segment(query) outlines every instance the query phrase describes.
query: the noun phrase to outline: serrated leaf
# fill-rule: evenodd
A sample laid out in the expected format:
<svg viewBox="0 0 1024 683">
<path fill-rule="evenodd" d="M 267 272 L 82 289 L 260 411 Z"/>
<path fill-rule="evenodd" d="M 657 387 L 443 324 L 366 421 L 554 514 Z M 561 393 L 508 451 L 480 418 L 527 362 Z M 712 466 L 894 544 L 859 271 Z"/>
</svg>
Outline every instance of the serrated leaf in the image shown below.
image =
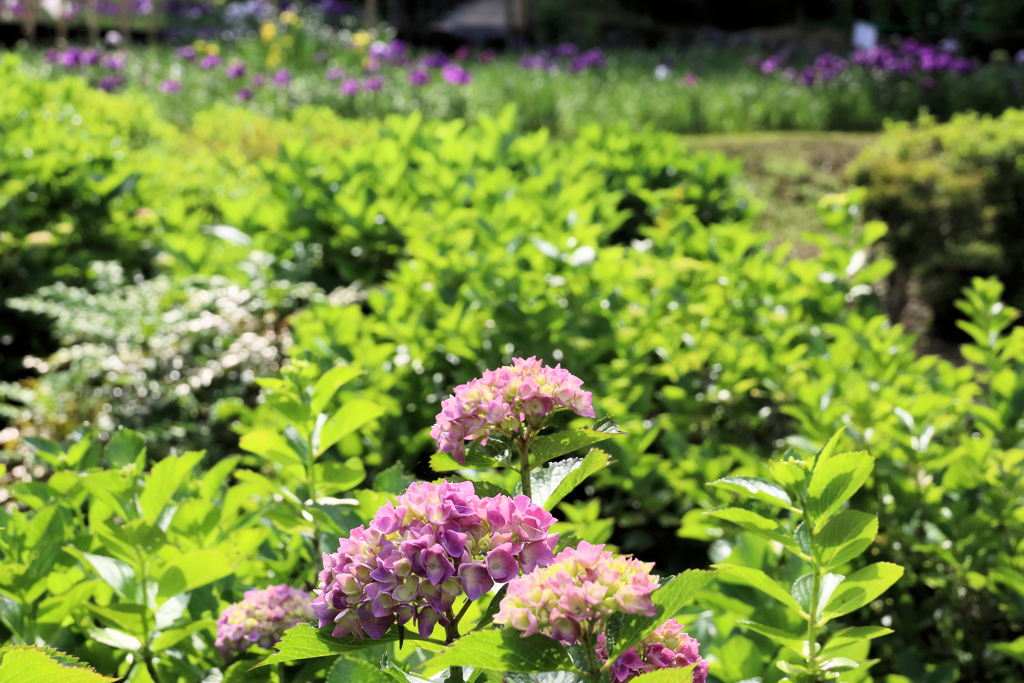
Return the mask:
<svg viewBox="0 0 1024 683">
<path fill-rule="evenodd" d="M 806 512 L 814 521 L 814 531 L 817 532 L 840 507 L 844 503 L 865 483 L 873 468 L 874 459 L 865 452 L 855 452 L 832 456 L 814 469 L 808 486 L 807 495 Z"/>
<path fill-rule="evenodd" d="M 893 630 L 879 626 L 865 626 L 861 627 L 851 627 L 840 630 L 833 635 L 819 654 L 819 657 L 825 658 L 855 643 L 880 637 L 893 633 Z"/>
<path fill-rule="evenodd" d="M 785 588 L 762 571 L 754 568 L 727 564 L 713 566 L 720 571 L 722 580 L 732 579 L 740 583 L 757 589 L 772 597 L 798 612 L 803 613 L 801 606 Z"/>
<path fill-rule="evenodd" d="M 828 441 L 816 455 L 813 463 L 815 469 L 834 456 L 839 440 L 843 433 L 844 429 L 839 429 Z"/>
<path fill-rule="evenodd" d="M 530 447 L 532 467 L 538 467 L 553 459 L 592 445 L 616 436 L 627 435 L 619 429 L 617 423 L 609 418 L 603 418 L 591 427 L 566 431 L 540 436 L 534 439 Z"/>
<path fill-rule="evenodd" d="M 617 648 L 608 659 L 612 661 L 646 637 L 667 620 L 674 617 L 689 602 L 714 578 L 716 571 L 689 570 L 674 577 L 652 594 L 651 599 L 657 609 L 656 617 L 646 617 L 638 615 L 624 615 L 619 631 Z"/>
<path fill-rule="evenodd" d="M 878 533 L 878 521 L 876 516 L 853 510 L 845 510 L 832 519 L 812 538 L 812 548 L 820 564 L 827 569 L 845 564 L 865 551 L 874 541 Z"/>
<path fill-rule="evenodd" d="M 777 628 L 754 622 L 741 620 L 736 622 L 753 631 L 762 635 L 802 656 L 807 656 L 806 639 L 801 635 L 795 635 Z"/>
<path fill-rule="evenodd" d="M 33 647 L 25 645 L 15 645 L 3 648 L 0 652 L 0 683 L 97 683 L 117 681 L 117 678 L 103 676 L 75 658 L 55 650 Z"/>
<path fill-rule="evenodd" d="M 279 662 L 286 662 L 342 654 L 397 641 L 399 637 L 398 627 L 393 627 L 378 640 L 367 638 L 360 640 L 352 636 L 341 638 L 334 638 L 331 634 L 333 626 L 328 625 L 321 630 L 307 623 L 301 623 L 286 631 L 280 642 L 275 645 L 277 651 L 252 668 L 260 667 Z M 406 641 L 423 641 L 415 633 L 407 631 L 404 637 Z"/>
<path fill-rule="evenodd" d="M 804 613 L 810 613 L 810 605 L 813 588 L 813 574 L 808 573 L 801 576 L 792 584 L 791 595 L 798 601 Z M 817 616 L 821 615 L 825 605 L 837 587 L 841 584 L 845 577 L 837 574 L 826 574 L 821 577 L 817 607 Z"/>
<path fill-rule="evenodd" d="M 364 373 L 363 371 L 349 366 L 336 366 L 323 374 L 315 384 L 310 403 L 311 413 L 315 415 L 323 411 L 341 386 Z"/>
<path fill-rule="evenodd" d="M 790 486 L 794 487 L 803 483 L 809 473 L 802 465 L 795 462 L 781 461 L 772 463 L 769 467 L 770 473 L 777 483 L 783 487 Z"/>
<path fill-rule="evenodd" d="M 585 458 L 571 458 L 553 463 L 543 468 L 530 472 L 532 499 L 547 510 L 551 510 L 589 476 L 609 466 L 610 457 L 606 452 L 599 449 L 592 449 Z M 521 493 L 521 487 L 517 487 L 516 492 Z"/>
<path fill-rule="evenodd" d="M 614 612 L 608 619 L 605 629 L 605 640 L 606 650 L 610 652 L 616 652 L 620 636 L 624 614 L 620 612 Z"/>
<path fill-rule="evenodd" d="M 321 431 L 319 448 L 316 454 L 318 456 L 325 452 L 343 438 L 363 427 L 383 415 L 385 411 L 383 407 L 369 400 L 358 398 L 347 403 L 331 416 Z"/>
<path fill-rule="evenodd" d="M 461 638 L 419 668 L 429 675 L 452 666 L 469 666 L 496 671 L 519 673 L 534 673 L 554 671 L 575 671 L 571 659 L 563 646 L 551 638 L 537 633 L 524 639 L 519 632 L 513 629 L 475 631 Z"/>
<path fill-rule="evenodd" d="M 770 540 L 777 542 L 797 554 L 804 554 L 795 540 L 787 534 L 778 531 L 779 525 L 774 521 L 764 517 L 752 511 L 741 508 L 726 508 L 724 509 L 708 511 L 706 514 L 734 523 L 750 531 Z"/>
<path fill-rule="evenodd" d="M 326 678 L 326 683 L 391 683 L 392 679 L 390 675 L 380 670 L 380 668 L 366 661 L 351 658 L 341 655 L 329 669 Z"/>
<path fill-rule="evenodd" d="M 151 473 L 147 476 L 145 486 L 139 496 L 139 506 L 146 521 L 152 524 L 156 521 L 177 490 L 190 474 L 193 468 L 201 461 L 203 456 L 203 452 L 188 452 L 180 456 L 168 456 L 152 467 Z"/>
<path fill-rule="evenodd" d="M 121 429 L 112 436 L 104 451 L 105 458 L 112 469 L 117 469 L 134 463 L 145 449 L 145 441 L 139 434 L 127 429 Z"/>
<path fill-rule="evenodd" d="M 766 480 L 753 477 L 738 476 L 724 478 L 711 483 L 710 486 L 715 486 L 744 495 L 775 506 L 799 512 L 792 504 L 790 496 L 779 486 Z"/>
<path fill-rule="evenodd" d="M 505 464 L 491 457 L 478 452 L 476 453 L 467 451 L 464 465 L 459 463 L 448 453 L 440 452 L 431 455 L 430 462 L 431 469 L 435 472 L 441 473 L 455 471 L 465 469 L 486 469 L 506 466 Z"/>
<path fill-rule="evenodd" d="M 835 590 L 822 615 L 824 621 L 846 614 L 870 603 L 884 592 L 902 576 L 904 571 L 903 567 L 889 563 L 882 562 L 870 565 L 847 577 L 843 583 Z"/>
</svg>

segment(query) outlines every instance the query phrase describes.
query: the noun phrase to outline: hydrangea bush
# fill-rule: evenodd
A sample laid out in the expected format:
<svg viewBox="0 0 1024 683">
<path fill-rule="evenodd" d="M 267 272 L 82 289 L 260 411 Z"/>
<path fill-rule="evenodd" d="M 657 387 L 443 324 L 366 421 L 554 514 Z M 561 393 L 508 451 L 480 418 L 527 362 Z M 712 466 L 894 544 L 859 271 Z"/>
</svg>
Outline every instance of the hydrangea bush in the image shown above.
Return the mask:
<svg viewBox="0 0 1024 683">
<path fill-rule="evenodd" d="M 284 585 L 275 585 L 265 589 L 245 591 L 243 600 L 228 607 L 222 612 L 217 623 L 217 637 L 215 645 L 224 657 L 228 658 L 232 652 L 241 651 L 255 644 L 267 649 L 278 642 L 285 631 L 299 623 L 311 619 L 313 615 L 313 609 L 310 603 L 310 596 L 307 592 Z"/>
</svg>

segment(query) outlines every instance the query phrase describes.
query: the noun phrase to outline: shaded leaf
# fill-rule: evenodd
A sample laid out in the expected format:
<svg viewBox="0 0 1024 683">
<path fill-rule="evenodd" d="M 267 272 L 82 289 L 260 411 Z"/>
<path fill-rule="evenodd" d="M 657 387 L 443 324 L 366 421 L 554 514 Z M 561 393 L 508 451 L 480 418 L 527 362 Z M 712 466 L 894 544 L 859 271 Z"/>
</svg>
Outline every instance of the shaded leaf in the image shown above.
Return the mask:
<svg viewBox="0 0 1024 683">
<path fill-rule="evenodd" d="M 873 468 L 874 459 L 864 452 L 854 452 L 833 456 L 815 468 L 808 486 L 807 495 L 806 512 L 814 521 L 814 531 L 817 532 L 839 508 L 845 502 L 865 483 Z"/>
<path fill-rule="evenodd" d="M 301 623 L 286 631 L 282 639 L 275 647 L 277 651 L 258 664 L 255 668 L 279 662 L 287 662 L 341 654 L 355 651 L 399 640 L 399 629 L 394 627 L 378 640 L 367 638 L 360 640 L 352 636 L 341 638 L 334 638 L 331 634 L 333 627 L 329 625 L 321 629 L 307 623 Z M 422 641 L 417 635 L 407 631 L 404 637 L 405 641 Z"/>
<path fill-rule="evenodd" d="M 824 527 L 812 539 L 812 547 L 819 562 L 826 569 L 845 564 L 865 551 L 874 541 L 878 532 L 878 521 L 876 516 L 853 510 L 845 510 L 826 523 Z"/>
<path fill-rule="evenodd" d="M 320 414 L 331 400 L 339 388 L 356 377 L 363 374 L 363 371 L 350 366 L 336 366 L 323 374 L 315 384 L 310 403 L 310 409 L 313 414 Z"/>
<path fill-rule="evenodd" d="M 469 666 L 496 671 L 520 673 L 531 673 L 574 670 L 571 658 L 561 644 L 549 637 L 537 634 L 524 638 L 514 629 L 475 631 L 459 639 L 421 667 L 429 675 L 452 666 Z"/>
<path fill-rule="evenodd" d="M 384 414 L 384 408 L 377 404 L 365 399 L 357 398 L 347 403 L 332 416 L 323 427 L 320 434 L 320 442 L 316 456 L 326 451 L 343 438 L 361 428 Z"/>
<path fill-rule="evenodd" d="M 725 565 L 715 565 L 715 568 L 720 570 L 722 579 L 735 581 L 758 589 L 798 612 L 803 612 L 800 605 L 785 588 L 762 571 L 754 568 L 727 564 Z"/>
<path fill-rule="evenodd" d="M 627 434 L 618 429 L 618 425 L 612 418 L 606 417 L 596 422 L 592 427 L 559 432 L 538 437 L 533 440 L 530 447 L 532 467 L 538 467 L 553 459 L 592 445 L 616 436 Z"/>
<path fill-rule="evenodd" d="M 818 655 L 823 658 L 827 657 L 855 643 L 880 637 L 893 633 L 893 630 L 879 626 L 864 626 L 862 627 L 852 627 L 843 629 L 833 634 L 826 645 Z"/>
<path fill-rule="evenodd" d="M 880 562 L 868 566 L 847 577 L 843 583 L 835 590 L 821 617 L 826 620 L 841 616 L 868 604 L 884 592 L 903 575 L 903 567 L 890 563 Z"/>
</svg>

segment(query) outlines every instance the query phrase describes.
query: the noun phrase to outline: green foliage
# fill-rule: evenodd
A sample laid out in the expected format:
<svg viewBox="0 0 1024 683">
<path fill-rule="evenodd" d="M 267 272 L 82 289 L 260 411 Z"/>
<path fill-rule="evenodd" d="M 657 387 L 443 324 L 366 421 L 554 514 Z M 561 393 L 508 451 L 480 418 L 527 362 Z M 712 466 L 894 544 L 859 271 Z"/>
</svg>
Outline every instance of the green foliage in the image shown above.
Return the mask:
<svg viewBox="0 0 1024 683">
<path fill-rule="evenodd" d="M 913 124 L 901 123 L 889 125 L 882 139 L 865 149 L 848 171 L 853 179 L 868 190 L 865 207 L 869 214 L 887 222 L 891 229 L 885 241 L 898 266 L 890 280 L 890 316 L 897 320 L 907 301 L 907 290 L 911 275 L 921 282 L 921 295 L 934 311 L 933 331 L 947 338 L 957 337 L 955 301 L 974 276 L 996 276 L 1005 284 L 1007 302 L 1019 308 L 1024 302 L 1024 282 L 1018 265 L 1024 257 L 1024 244 L 1018 234 L 1024 215 L 1019 198 L 1024 194 L 1024 173 L 1017 159 L 1024 151 L 1024 112 L 1010 109 L 997 117 L 962 114 L 941 125 L 933 116 L 922 116 Z"/>
<path fill-rule="evenodd" d="M 75 658 L 55 650 L 23 645 L 5 645 L 0 648 L 0 683 L 14 683 L 44 681 L 51 683 L 98 683 L 117 680 L 99 674 Z"/>
<path fill-rule="evenodd" d="M 804 460 L 791 458 L 784 462 L 786 483 L 747 478 L 742 487 L 737 487 L 734 479 L 715 482 L 729 489 L 741 491 L 750 500 L 776 505 L 784 496 L 790 513 L 777 525 L 752 524 L 742 516 L 730 515 L 725 518 L 786 547 L 792 555 L 793 568 L 779 573 L 800 574 L 789 589 L 763 572 L 751 567 L 720 565 L 723 577 L 752 587 L 781 602 L 805 621 L 805 626 L 793 634 L 787 627 L 794 619 L 781 615 L 772 623 L 743 622 L 745 627 L 796 653 L 802 661 L 778 660 L 777 666 L 795 682 L 812 683 L 836 678 L 838 673 L 871 665 L 845 657 L 825 657 L 829 653 L 841 653 L 861 642 L 892 632 L 875 626 L 842 630 L 834 643 L 832 638 L 823 646 L 818 639 L 828 621 L 865 606 L 877 598 L 903 575 L 903 568 L 890 563 L 874 563 L 847 576 L 827 572 L 853 560 L 873 542 L 878 529 L 877 517 L 852 510 L 838 511 L 840 506 L 863 486 L 874 465 L 874 459 L 862 452 L 834 455 L 838 434 L 815 456 Z"/>
</svg>

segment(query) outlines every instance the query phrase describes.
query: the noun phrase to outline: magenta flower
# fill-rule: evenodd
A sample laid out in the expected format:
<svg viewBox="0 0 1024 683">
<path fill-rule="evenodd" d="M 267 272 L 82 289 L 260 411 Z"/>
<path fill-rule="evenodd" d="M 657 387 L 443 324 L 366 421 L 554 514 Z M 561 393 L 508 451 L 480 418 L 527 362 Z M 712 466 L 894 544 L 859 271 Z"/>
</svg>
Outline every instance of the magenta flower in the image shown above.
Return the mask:
<svg viewBox="0 0 1024 683">
<path fill-rule="evenodd" d="M 576 643 L 586 634 L 595 635 L 603 632 L 609 616 L 616 612 L 654 616 L 656 609 L 650 596 L 659 586 L 659 577 L 649 574 L 654 565 L 604 551 L 604 545 L 594 546 L 584 540 L 576 549 L 568 548 L 557 555 L 551 565 L 537 568 L 525 575 L 510 582 L 495 622 L 524 632 L 523 637 L 540 633 L 569 644 Z"/>
<path fill-rule="evenodd" d="M 692 87 L 697 85 L 697 79 L 696 75 L 691 72 L 685 75 L 684 80 L 684 85 L 688 87 Z"/>
<path fill-rule="evenodd" d="M 201 59 L 199 64 L 201 69 L 210 70 L 221 65 L 223 60 L 219 55 L 206 55 Z"/>
<path fill-rule="evenodd" d="M 439 68 L 449 63 L 450 61 L 449 57 L 443 53 L 439 52 L 435 52 L 422 58 L 421 63 L 428 68 Z"/>
<path fill-rule="evenodd" d="M 243 600 L 228 607 L 222 612 L 217 624 L 217 638 L 214 644 L 226 659 L 232 653 L 242 651 L 255 644 L 267 649 L 279 641 L 285 631 L 299 623 L 314 618 L 310 593 L 285 585 L 279 585 L 260 590 L 252 590 L 245 592 Z"/>
<path fill-rule="evenodd" d="M 125 68 L 127 61 L 127 57 L 123 54 L 114 53 L 106 55 L 100 60 L 100 64 L 102 67 L 117 71 L 121 71 Z"/>
<path fill-rule="evenodd" d="M 323 555 L 323 565 L 313 606 L 321 627 L 334 624 L 333 635 L 379 638 L 394 624 L 414 623 L 425 638 L 438 623 L 449 624 L 448 612 L 460 595 L 474 601 L 494 586 L 517 577 L 522 567 L 551 556 L 559 535 L 548 533 L 555 519 L 525 496 L 478 498 L 471 483 L 414 484 L 394 501 L 379 508 L 368 528 L 361 526 L 351 531 L 348 539 L 340 539 L 337 553 Z M 546 553 L 534 550 L 536 545 L 544 545 Z"/>
<path fill-rule="evenodd" d="M 384 84 L 384 77 L 375 76 L 366 79 L 363 85 L 363 88 L 368 91 L 378 91 L 382 89 Z"/>
<path fill-rule="evenodd" d="M 431 79 L 430 73 L 425 69 L 415 69 L 409 72 L 408 79 L 409 83 L 415 86 L 422 86 L 430 83 Z"/>
<path fill-rule="evenodd" d="M 177 50 L 177 56 L 188 61 L 194 61 L 197 55 L 195 48 L 191 45 L 187 45 L 182 47 Z"/>
<path fill-rule="evenodd" d="M 234 61 L 226 67 L 226 75 L 228 79 L 236 79 L 245 75 L 246 71 L 246 65 L 240 61 Z"/>
<path fill-rule="evenodd" d="M 483 376 L 455 389 L 454 394 L 442 402 L 442 408 L 431 431 L 431 437 L 437 440 L 439 451 L 450 453 L 460 464 L 465 462 L 466 440 L 480 440 L 483 444 L 492 431 L 510 435 L 523 429 L 525 425 L 536 427 L 542 424 L 547 415 L 559 409 L 570 409 L 583 417 L 595 417 L 591 393 L 581 390 L 582 381 L 559 366 L 550 367 L 533 357 L 529 359 L 515 358 L 512 365 L 485 372 Z"/>
<path fill-rule="evenodd" d="M 699 656 L 699 642 L 683 632 L 683 626 L 674 619 L 670 619 L 660 626 L 637 646 L 626 651 L 613 664 L 611 670 L 612 681 L 616 683 L 624 683 L 644 673 L 649 673 L 661 669 L 684 668 L 694 664 L 693 677 L 694 683 L 705 683 L 708 672 L 708 663 Z M 604 632 L 597 636 L 597 655 L 602 664 L 606 663 L 608 658 Z"/>
<path fill-rule="evenodd" d="M 331 82 L 340 80 L 344 77 L 345 73 L 344 69 L 336 67 L 328 69 L 325 75 L 326 80 L 331 81 Z"/>
<path fill-rule="evenodd" d="M 480 52 L 479 58 L 482 63 L 490 63 L 494 61 L 495 55 L 494 51 L 490 50 L 484 50 Z"/>
<path fill-rule="evenodd" d="M 253 98 L 254 94 L 253 90 L 247 87 L 243 87 L 236 91 L 235 97 L 238 101 L 243 102 L 248 102 Z"/>
<path fill-rule="evenodd" d="M 460 66 L 454 63 L 450 63 L 441 68 L 442 79 L 451 84 L 464 85 L 471 83 L 473 79 L 472 75 Z"/>
<path fill-rule="evenodd" d="M 559 57 L 574 57 L 579 54 L 579 49 L 574 43 L 563 43 L 555 47 L 554 54 Z"/>
<path fill-rule="evenodd" d="M 123 85 L 123 80 L 120 76 L 114 75 L 108 75 L 102 79 L 98 85 L 98 88 L 107 92 L 111 92 Z"/>
<path fill-rule="evenodd" d="M 347 96 L 352 96 L 358 93 L 360 89 L 360 82 L 356 79 L 349 79 L 344 81 L 339 88 L 340 93 Z"/>
<path fill-rule="evenodd" d="M 254 88 L 259 87 L 265 84 L 266 80 L 266 75 L 259 73 L 253 75 L 251 80 L 251 84 Z"/>
<path fill-rule="evenodd" d="M 454 55 L 457 60 L 465 60 L 469 58 L 470 54 L 470 50 L 468 46 L 462 45 L 455 51 Z"/>
<path fill-rule="evenodd" d="M 283 68 L 275 72 L 271 78 L 273 83 L 280 86 L 287 86 L 290 80 L 290 70 Z"/>
<path fill-rule="evenodd" d="M 60 53 L 58 60 L 61 65 L 65 67 L 72 67 L 79 64 L 80 50 L 77 48 L 72 47 Z"/>
<path fill-rule="evenodd" d="M 180 80 L 174 79 L 166 79 L 159 84 L 158 91 L 163 94 L 181 93 L 182 87 Z"/>
<path fill-rule="evenodd" d="M 85 65 L 94 65 L 99 63 L 100 59 L 100 54 L 96 49 L 88 48 L 83 50 L 79 56 L 79 63 Z"/>
<path fill-rule="evenodd" d="M 530 70 L 543 69 L 545 65 L 544 59 L 538 55 L 531 56 L 529 55 L 524 55 L 519 59 L 519 64 L 521 68 Z"/>
</svg>

